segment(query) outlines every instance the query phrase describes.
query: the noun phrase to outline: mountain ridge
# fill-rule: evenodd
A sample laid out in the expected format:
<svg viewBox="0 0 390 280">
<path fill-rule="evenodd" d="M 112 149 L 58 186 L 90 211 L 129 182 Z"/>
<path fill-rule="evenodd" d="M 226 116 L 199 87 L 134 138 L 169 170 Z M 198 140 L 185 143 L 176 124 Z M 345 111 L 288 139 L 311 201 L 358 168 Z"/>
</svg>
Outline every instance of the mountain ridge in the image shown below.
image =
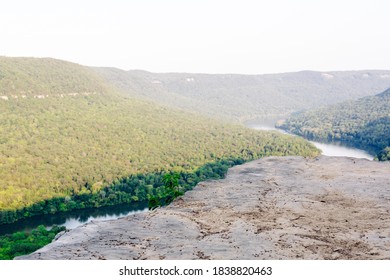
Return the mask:
<svg viewBox="0 0 390 280">
<path fill-rule="evenodd" d="M 295 134 L 303 136 L 309 139 L 323 141 L 340 141 L 351 144 L 360 148 L 368 149 L 378 155 L 377 158 L 381 160 L 390 160 L 390 153 L 388 152 L 390 145 L 390 87 L 383 92 L 372 96 L 363 97 L 353 101 L 347 101 L 313 110 L 309 110 L 294 114 L 289 118 L 278 125 L 279 127 Z"/>
<path fill-rule="evenodd" d="M 375 70 L 322 72 L 306 71 L 278 74 L 249 75 L 233 74 L 166 73 L 157 73 L 135 70 L 124 71 L 119 69 L 105 68 L 92 68 L 105 79 L 117 88 L 130 95 L 154 101 L 161 104 L 190 111 L 225 120 L 243 122 L 252 119 L 264 119 L 277 118 L 301 110 L 336 103 L 340 101 L 355 99 L 382 91 L 390 86 L 390 71 Z"/>
<path fill-rule="evenodd" d="M 88 67 L 72 63 L 51 59 L 0 58 L 0 98 L 0 112 L 0 223 L 14 221 L 16 217 L 28 217 L 41 211 L 53 213 L 87 205 L 100 206 L 99 201 L 106 198 L 106 192 L 99 192 L 105 187 L 131 175 L 179 171 L 191 172 L 204 165 L 221 159 L 238 158 L 247 160 L 269 154 L 289 154 L 314 155 L 319 152 L 312 146 L 302 140 L 297 140 L 273 133 L 257 132 L 244 127 L 223 122 L 156 103 L 127 95 L 107 83 Z M 157 193 L 158 181 L 154 189 L 141 180 L 140 186 L 126 188 L 131 201 L 148 200 L 148 195 Z M 75 196 L 83 199 L 91 198 L 88 202 L 82 201 L 76 206 Z M 124 196 L 112 194 L 112 201 L 120 201 Z"/>
<path fill-rule="evenodd" d="M 18 58 L 0 57 L 0 95 L 10 97 L 15 96 L 24 98 L 41 96 L 67 94 L 76 93 L 93 92 L 101 94 L 114 91 L 110 86 L 93 71 L 88 67 L 75 63 L 49 58 Z"/>
</svg>

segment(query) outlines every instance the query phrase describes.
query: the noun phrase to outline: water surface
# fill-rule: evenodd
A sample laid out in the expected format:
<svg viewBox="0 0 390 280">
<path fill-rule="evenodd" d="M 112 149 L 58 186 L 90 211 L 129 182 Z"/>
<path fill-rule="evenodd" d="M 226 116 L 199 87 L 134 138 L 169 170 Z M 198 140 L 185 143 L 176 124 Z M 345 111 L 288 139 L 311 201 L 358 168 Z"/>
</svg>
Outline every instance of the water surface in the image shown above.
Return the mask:
<svg viewBox="0 0 390 280">
<path fill-rule="evenodd" d="M 56 225 L 59 226 L 64 226 L 68 229 L 73 229 L 88 222 L 95 221 L 112 220 L 142 212 L 147 211 L 147 202 L 136 202 L 136 203 L 117 205 L 98 208 L 74 210 L 75 211 L 64 212 L 55 214 L 35 216 L 25 220 L 21 220 L 11 224 L 4 225 L 0 225 L 0 235 L 13 233 L 19 231 L 30 231 L 40 225 L 44 225 L 48 229 Z"/>
<path fill-rule="evenodd" d="M 366 151 L 359 149 L 347 146 L 343 142 L 325 143 L 307 140 L 313 144 L 322 151 L 322 155 L 339 157 L 346 156 L 344 157 L 362 158 L 370 160 L 374 160 L 374 156 Z M 286 134 L 294 135 L 283 130 L 275 128 L 276 120 L 265 120 L 267 121 L 247 125 L 247 127 L 258 130 L 274 130 Z"/>
<path fill-rule="evenodd" d="M 145 211 L 147 211 L 147 203 L 131 203 L 133 204 L 128 204 L 90 209 L 85 209 L 50 215 L 43 215 L 34 217 L 8 225 L 0 225 L 0 235 L 20 231 L 28 231 L 40 225 L 50 228 L 56 225 L 60 226 L 64 226 L 68 229 L 72 229 L 84 224 L 92 221 L 111 220 Z M 342 143 L 323 143 L 312 141 L 308 141 L 314 144 L 317 148 L 321 150 L 323 155 L 330 156 L 342 156 L 358 158 L 363 158 L 373 160 L 373 156 L 364 150 L 348 147 Z M 275 128 L 276 120 L 267 120 L 261 122 L 248 124 L 247 127 L 258 130 L 273 130 L 288 134 L 286 131 Z"/>
</svg>

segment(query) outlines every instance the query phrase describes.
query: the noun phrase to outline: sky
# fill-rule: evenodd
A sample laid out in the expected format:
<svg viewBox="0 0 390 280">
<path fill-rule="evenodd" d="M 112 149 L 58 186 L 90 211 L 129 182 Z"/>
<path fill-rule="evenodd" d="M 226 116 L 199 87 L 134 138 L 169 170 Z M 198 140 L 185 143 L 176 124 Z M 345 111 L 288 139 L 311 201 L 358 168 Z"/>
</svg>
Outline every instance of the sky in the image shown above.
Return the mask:
<svg viewBox="0 0 390 280">
<path fill-rule="evenodd" d="M 255 74 L 290 72 L 306 70 L 324 71 L 341 70 L 360 70 L 377 69 L 390 70 L 390 26 L 389 22 L 390 0 L 384 0 L 220 0 L 68 0 L 64 1 L 44 0 L 0 0 L 0 56 L 52 57 L 90 66 L 116 67 L 124 70 L 139 69 L 156 72 L 230 73 Z"/>
</svg>

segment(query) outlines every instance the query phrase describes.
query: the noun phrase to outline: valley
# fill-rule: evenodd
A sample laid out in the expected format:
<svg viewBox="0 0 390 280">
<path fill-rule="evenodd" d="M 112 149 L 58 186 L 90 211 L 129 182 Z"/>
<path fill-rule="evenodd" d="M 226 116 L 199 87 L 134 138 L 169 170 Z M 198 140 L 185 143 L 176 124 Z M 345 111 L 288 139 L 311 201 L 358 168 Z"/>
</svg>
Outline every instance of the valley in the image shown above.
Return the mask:
<svg viewBox="0 0 390 280">
<path fill-rule="evenodd" d="M 133 185 L 125 190 L 112 193 L 110 189 L 102 189 L 112 185 L 122 185 L 121 181 L 134 175 L 151 173 L 160 174 L 171 171 L 192 173 L 205 164 L 232 158 L 236 158 L 245 161 L 268 155 L 293 155 L 314 156 L 319 152 L 305 141 L 272 132 L 257 132 L 236 124 L 232 124 L 132 97 L 107 84 L 88 67 L 51 59 L 13 58 L 2 58 L 0 62 L 1 76 L 1 95 L 9 98 L 0 102 L 0 217 L 1 223 L 8 223 L 39 214 L 50 214 L 71 210 L 148 200 L 148 195 L 157 193 L 159 181 L 137 179 L 140 185 Z M 92 92 L 97 94 L 73 94 L 72 93 Z M 26 98 L 12 98 L 26 94 Z"/>
<path fill-rule="evenodd" d="M 242 123 L 255 119 L 263 120 L 268 119 L 284 118 L 293 112 L 359 98 L 376 94 L 385 90 L 390 87 L 390 71 L 382 70 L 324 72 L 306 71 L 291 73 L 256 75 L 219 74 L 171 73 L 153 73 L 145 71 L 125 71 L 113 68 L 92 68 L 101 78 L 130 96 L 152 101 L 169 106 L 219 119 Z"/>
<path fill-rule="evenodd" d="M 368 152 L 364 150 L 356 148 L 351 145 L 346 145 L 349 143 L 337 142 L 334 141 L 330 142 L 318 142 L 307 139 L 307 140 L 320 150 L 322 155 L 329 156 L 341 157 L 364 158 L 369 160 L 373 160 L 374 156 Z M 296 135 L 279 128 L 274 127 L 276 126 L 278 120 L 266 120 L 261 122 L 257 121 L 253 121 L 245 125 L 248 127 L 256 130 L 271 131 L 277 131 L 284 134 Z"/>
<path fill-rule="evenodd" d="M 390 89 L 387 90 L 374 96 L 365 97 L 352 101 L 348 101 L 333 105 L 324 107 L 318 109 L 305 111 L 294 114 L 286 120 L 278 123 L 277 127 L 302 136 L 308 139 L 326 142 L 337 142 L 367 150 L 376 155 L 376 159 L 384 161 L 390 159 L 390 155 L 388 152 L 390 145 Z"/>
<path fill-rule="evenodd" d="M 209 180 L 224 179 L 229 168 L 259 159 L 277 156 L 276 162 L 284 162 L 283 157 L 298 156 L 307 161 L 315 161 L 320 154 L 318 147 L 327 151 L 317 143 L 276 131 L 271 124 L 261 125 L 264 119 L 287 119 L 281 128 L 313 140 L 330 140 L 314 136 L 320 127 L 330 128 L 328 123 L 322 124 L 323 119 L 329 120 L 331 112 L 353 112 L 354 106 L 364 115 L 364 119 L 353 113 L 354 119 L 369 121 L 376 124 L 367 128 L 365 135 L 375 136 L 377 158 L 384 159 L 389 135 L 387 123 L 389 104 L 387 91 L 377 95 L 389 87 L 390 71 L 374 70 L 366 71 L 322 72 L 305 71 L 294 73 L 255 75 L 168 73 L 154 73 L 143 71 L 128 71 L 112 68 L 89 67 L 50 58 L 16 58 L 0 57 L 0 233 L 8 234 L 20 230 L 30 230 L 40 224 L 48 226 L 74 223 L 81 228 L 91 228 L 91 223 L 80 227 L 84 222 L 100 215 L 101 219 L 138 219 L 143 215 L 154 215 L 155 211 L 147 214 L 139 213 L 133 218 L 127 214 L 146 208 L 132 208 L 138 205 L 145 205 L 154 196 L 163 196 L 163 174 L 178 174 L 180 187 L 190 193 Z M 349 151 L 344 148 L 335 155 L 361 157 L 362 153 L 341 154 Z M 342 115 L 343 129 L 353 123 L 347 116 Z M 322 162 L 338 163 L 338 159 L 320 157 Z M 358 147 L 367 148 L 367 138 L 361 138 Z M 342 167 L 354 174 L 354 166 L 343 163 Z M 332 139 L 344 141 L 339 130 Z M 310 121 L 300 119 L 303 115 L 316 123 L 309 129 Z M 54 233 L 47 233 L 40 227 L 44 240 Z M 7 252 L 15 250 L 8 247 L 0 250 L 8 258 Z M 15 256 L 28 253 L 15 251 Z M 116 207 L 116 214 L 108 214 Z M 326 146 L 334 152 L 336 147 Z M 122 206 L 131 210 L 118 210 Z M 166 211 L 158 208 L 158 214 Z M 359 161 L 362 166 L 367 162 Z M 310 135 L 301 131 L 310 131 Z"/>
</svg>

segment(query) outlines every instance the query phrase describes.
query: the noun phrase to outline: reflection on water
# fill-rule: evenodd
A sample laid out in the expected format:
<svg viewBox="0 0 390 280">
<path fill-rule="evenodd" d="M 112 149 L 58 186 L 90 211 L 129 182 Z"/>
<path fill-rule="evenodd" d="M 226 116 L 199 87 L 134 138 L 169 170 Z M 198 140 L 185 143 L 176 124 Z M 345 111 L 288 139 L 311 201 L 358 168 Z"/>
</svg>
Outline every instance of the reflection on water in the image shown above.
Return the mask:
<svg viewBox="0 0 390 280">
<path fill-rule="evenodd" d="M 111 220 L 137 213 L 147 211 L 147 203 L 133 203 L 131 204 L 121 205 L 91 209 L 86 209 L 51 215 L 45 215 L 34 217 L 8 225 L 0 225 L 0 235 L 20 231 L 28 231 L 40 225 L 43 225 L 49 228 L 55 225 L 64 226 L 69 229 L 72 229 L 91 221 Z M 373 161 L 373 156 L 365 151 L 354 148 L 348 147 L 339 143 L 328 144 L 310 141 L 312 143 L 321 150 L 323 155 L 332 156 L 342 156 L 368 159 Z M 268 120 L 263 122 L 247 124 L 249 128 L 260 130 L 276 130 L 286 134 L 288 132 L 274 128 L 275 120 Z"/>
<path fill-rule="evenodd" d="M 341 144 L 329 144 L 321 143 L 313 141 L 308 141 L 314 144 L 317 148 L 321 150 L 323 155 L 330 156 L 334 156 L 338 157 L 342 156 L 358 158 L 364 158 L 369 160 L 373 160 L 374 156 L 363 150 L 358 149 L 344 146 L 340 143 Z"/>
<path fill-rule="evenodd" d="M 12 233 L 19 231 L 30 231 L 40 225 L 45 225 L 48 229 L 56 225 L 60 226 L 64 226 L 68 229 L 72 229 L 89 222 L 94 221 L 111 220 L 142 212 L 147 211 L 147 202 L 145 203 L 134 203 L 90 209 L 84 209 L 50 215 L 45 215 L 37 216 L 8 225 L 0 225 L 0 235 Z"/>
<path fill-rule="evenodd" d="M 336 143 L 322 143 L 313 141 L 309 141 L 322 151 L 322 155 L 331 156 L 341 157 L 341 156 L 358 158 L 362 158 L 370 160 L 373 160 L 374 156 L 363 150 L 347 146 L 340 142 Z M 258 130 L 273 130 L 278 131 L 285 134 L 290 134 L 283 130 L 275 128 L 275 120 L 268 120 L 263 122 L 255 124 L 248 124 L 247 127 Z"/>
</svg>

